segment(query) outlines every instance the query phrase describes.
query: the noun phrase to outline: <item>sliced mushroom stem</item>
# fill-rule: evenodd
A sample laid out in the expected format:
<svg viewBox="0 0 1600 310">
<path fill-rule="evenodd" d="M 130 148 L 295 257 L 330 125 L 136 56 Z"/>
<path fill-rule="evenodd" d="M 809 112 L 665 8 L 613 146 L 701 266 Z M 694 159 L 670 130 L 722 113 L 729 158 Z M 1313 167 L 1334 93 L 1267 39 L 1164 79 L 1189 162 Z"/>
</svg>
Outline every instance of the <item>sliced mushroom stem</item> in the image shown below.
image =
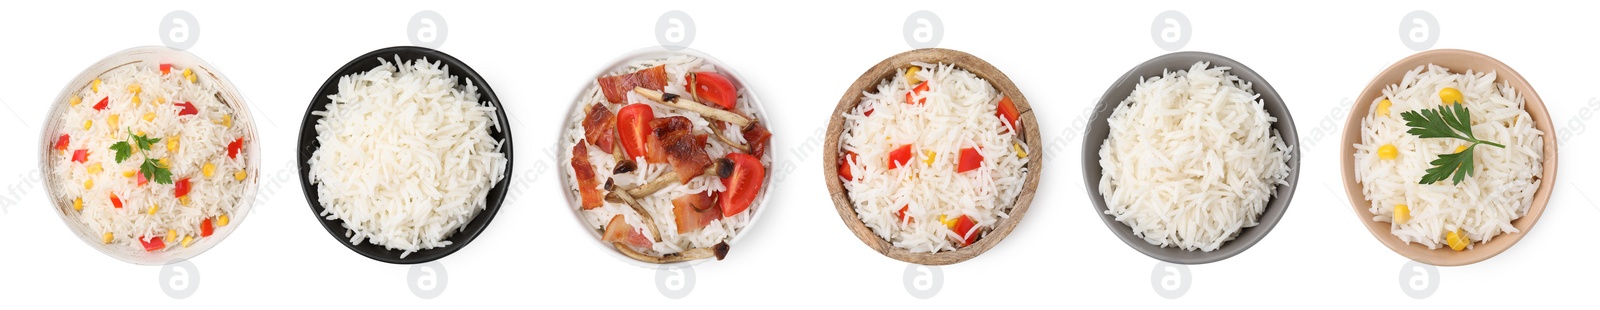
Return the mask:
<svg viewBox="0 0 1600 310">
<path fill-rule="evenodd" d="M 708 258 L 714 258 L 720 261 L 724 259 L 731 248 L 726 242 L 720 242 L 710 248 L 695 248 L 678 253 L 665 255 L 660 257 L 653 256 L 638 252 L 631 247 L 619 242 L 613 242 L 613 246 L 626 256 L 643 262 L 661 264 L 673 263 L 690 261 Z"/>
<path fill-rule="evenodd" d="M 632 208 L 636 213 L 642 217 L 642 221 L 649 230 L 652 236 L 653 242 L 660 242 L 660 234 L 651 213 L 640 205 L 634 198 L 634 196 L 630 195 L 625 191 L 613 191 L 612 193 Z M 611 180 L 608 180 L 607 184 L 611 184 Z"/>
<path fill-rule="evenodd" d="M 724 121 L 731 123 L 742 128 L 746 127 L 752 123 L 750 119 L 738 114 L 724 110 L 711 107 L 677 95 L 672 94 L 641 87 L 636 87 L 633 91 L 651 100 L 673 107 L 692 111 L 700 114 L 708 118 Z"/>
<path fill-rule="evenodd" d="M 713 128 L 709 131 L 722 143 L 738 150 L 742 153 L 747 153 L 747 154 L 751 152 L 750 147 L 744 144 L 736 142 L 729 138 L 724 135 L 721 128 Z"/>
<path fill-rule="evenodd" d="M 606 194 L 606 200 L 612 202 L 625 202 L 620 195 L 625 194 L 631 197 L 646 197 L 652 195 L 670 185 L 680 182 L 676 171 L 668 171 L 641 186 L 630 188 L 618 188 L 610 189 L 611 193 Z M 725 158 L 721 158 L 713 161 L 713 165 L 704 170 L 700 175 L 703 176 L 716 176 L 722 178 L 730 177 L 733 169 L 733 165 L 732 161 Z"/>
</svg>

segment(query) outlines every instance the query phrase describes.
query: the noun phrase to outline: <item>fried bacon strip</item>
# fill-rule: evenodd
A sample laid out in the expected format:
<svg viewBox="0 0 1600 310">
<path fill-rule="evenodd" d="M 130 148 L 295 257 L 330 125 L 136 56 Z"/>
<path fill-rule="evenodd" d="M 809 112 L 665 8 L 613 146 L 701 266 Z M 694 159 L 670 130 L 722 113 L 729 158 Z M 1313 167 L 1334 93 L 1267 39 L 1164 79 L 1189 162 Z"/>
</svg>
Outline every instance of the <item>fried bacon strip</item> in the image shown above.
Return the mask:
<svg viewBox="0 0 1600 310">
<path fill-rule="evenodd" d="M 664 65 L 659 65 L 650 68 L 622 75 L 606 76 L 596 79 L 608 103 L 625 103 L 627 92 L 636 88 L 642 88 L 660 91 L 667 85 L 668 78 Z"/>
</svg>

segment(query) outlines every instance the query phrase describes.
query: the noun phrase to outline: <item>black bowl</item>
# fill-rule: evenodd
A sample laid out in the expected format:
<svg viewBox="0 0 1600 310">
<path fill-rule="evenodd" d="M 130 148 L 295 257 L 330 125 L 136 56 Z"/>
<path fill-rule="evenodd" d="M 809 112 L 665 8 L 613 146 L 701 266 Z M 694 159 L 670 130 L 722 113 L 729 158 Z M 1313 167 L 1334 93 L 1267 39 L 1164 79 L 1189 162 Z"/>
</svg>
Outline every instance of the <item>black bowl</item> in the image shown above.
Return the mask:
<svg viewBox="0 0 1600 310">
<path fill-rule="evenodd" d="M 511 177 L 513 157 L 513 147 L 508 118 L 504 109 L 489 85 L 480 75 L 460 60 L 439 51 L 423 47 L 397 46 L 372 51 L 350 61 L 331 75 L 312 99 L 302 120 L 297 151 L 298 167 L 301 186 L 312 213 L 334 239 L 355 252 L 378 261 L 397 264 L 413 264 L 429 262 L 449 255 L 464 247 L 484 230 L 494 217 L 504 200 Z M 369 71 L 380 65 L 379 58 L 392 62 L 397 55 L 403 62 L 425 58 L 431 61 L 441 61 L 448 66 L 452 76 L 469 80 L 478 88 L 480 99 L 487 102 L 496 109 L 500 130 L 491 132 L 491 136 L 503 142 L 503 151 L 507 159 L 503 178 L 488 192 L 486 207 L 461 230 L 446 239 L 453 243 L 448 246 L 415 252 L 402 259 L 400 255 L 403 251 L 393 250 L 364 241 L 359 245 L 352 245 L 345 235 L 346 230 L 342 225 L 342 220 L 328 220 L 320 215 L 324 208 L 319 203 L 315 185 L 309 181 L 309 160 L 313 152 L 319 147 L 315 126 L 321 116 L 313 115 L 312 111 L 325 111 L 325 106 L 330 102 L 327 96 L 337 94 L 339 79 L 344 76 Z"/>
</svg>

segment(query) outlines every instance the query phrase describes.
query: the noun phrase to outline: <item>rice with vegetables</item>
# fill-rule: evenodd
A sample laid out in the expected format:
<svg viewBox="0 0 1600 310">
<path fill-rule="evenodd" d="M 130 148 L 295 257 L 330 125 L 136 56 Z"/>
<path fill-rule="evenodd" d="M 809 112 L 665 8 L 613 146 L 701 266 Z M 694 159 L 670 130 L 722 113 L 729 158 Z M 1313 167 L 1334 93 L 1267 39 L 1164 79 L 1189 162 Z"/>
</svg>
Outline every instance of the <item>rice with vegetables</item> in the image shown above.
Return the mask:
<svg viewBox="0 0 1600 310">
<path fill-rule="evenodd" d="M 586 225 L 600 233 L 602 240 L 630 258 L 649 263 L 663 263 L 713 258 L 722 259 L 730 248 L 726 244 L 745 230 L 756 211 L 772 156 L 767 150 L 772 136 L 758 117 L 756 105 L 746 89 L 725 72 L 700 57 L 675 54 L 634 59 L 598 78 L 580 95 L 565 131 L 562 161 L 566 190 L 579 204 L 579 216 Z"/>
<path fill-rule="evenodd" d="M 255 185 L 249 174 L 244 150 L 253 141 L 245 141 L 250 120 L 219 99 L 220 85 L 192 68 L 180 68 L 165 64 L 135 63 L 113 68 L 71 94 L 58 121 L 48 160 L 51 186 L 56 202 L 71 205 L 66 214 L 94 230 L 105 244 L 151 253 L 188 247 L 231 222 L 247 190 Z"/>
<path fill-rule="evenodd" d="M 1499 234 L 1520 232 L 1511 223 L 1527 213 L 1541 182 L 1544 133 L 1538 130 L 1524 106 L 1524 99 L 1507 83 L 1495 83 L 1496 74 L 1492 72 L 1451 73 L 1448 68 L 1428 64 L 1409 71 L 1400 83 L 1387 86 L 1362 121 L 1361 143 L 1355 145 L 1356 178 L 1369 202 L 1374 221 L 1390 222 L 1391 233 L 1407 243 L 1419 243 L 1433 249 L 1447 247 L 1457 251 L 1471 249 L 1476 242 L 1487 242 Z M 1411 132 L 1411 123 L 1404 118 L 1424 116 L 1429 110 L 1446 111 L 1468 111 L 1461 116 L 1469 132 L 1457 132 L 1497 145 L 1473 143 L 1462 139 L 1424 138 Z M 1461 169 L 1454 177 L 1425 183 L 1436 160 L 1461 155 L 1465 163 L 1444 167 L 1450 170 Z"/>
<path fill-rule="evenodd" d="M 856 212 L 864 224 L 893 245 L 917 253 L 948 251 L 971 245 L 993 231 L 1001 221 L 1009 217 L 1027 176 L 1027 146 L 1020 135 L 1021 126 L 1017 109 L 1008 96 L 974 74 L 950 64 L 918 63 L 900 70 L 893 78 L 880 81 L 875 92 L 865 92 L 854 109 L 843 115 L 845 128 L 840 138 L 839 174 Z"/>
</svg>

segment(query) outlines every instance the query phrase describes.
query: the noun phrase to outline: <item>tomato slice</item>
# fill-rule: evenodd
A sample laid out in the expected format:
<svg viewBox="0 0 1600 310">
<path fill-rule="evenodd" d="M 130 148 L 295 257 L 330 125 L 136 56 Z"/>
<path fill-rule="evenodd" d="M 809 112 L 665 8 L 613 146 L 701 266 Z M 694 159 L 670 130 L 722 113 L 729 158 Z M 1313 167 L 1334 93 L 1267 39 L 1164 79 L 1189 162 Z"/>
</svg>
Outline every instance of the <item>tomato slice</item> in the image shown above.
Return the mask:
<svg viewBox="0 0 1600 310">
<path fill-rule="evenodd" d="M 238 153 L 242 150 L 242 136 L 229 143 L 227 147 L 227 151 L 230 158 L 236 158 Z"/>
<path fill-rule="evenodd" d="M 734 110 L 737 105 L 737 90 L 729 79 L 719 74 L 712 72 L 693 72 L 691 78 L 691 89 L 698 98 L 705 101 L 709 101 L 718 105 L 728 110 Z"/>
<path fill-rule="evenodd" d="M 889 163 L 890 169 L 895 169 L 909 164 L 912 156 L 911 151 L 912 145 L 908 144 L 899 147 L 893 150 L 889 154 Z"/>
<path fill-rule="evenodd" d="M 74 162 L 85 163 L 89 152 L 85 149 L 74 150 L 71 160 Z"/>
<path fill-rule="evenodd" d="M 737 153 L 731 153 L 726 157 L 734 162 L 733 174 L 729 178 L 721 179 L 726 190 L 720 193 L 718 205 L 722 208 L 724 217 L 730 217 L 744 211 L 753 203 L 760 191 L 765 177 L 765 169 L 758 158 L 747 154 Z"/>
<path fill-rule="evenodd" d="M 913 103 L 914 96 L 920 96 L 920 94 L 929 90 L 928 81 L 923 81 L 914 87 L 906 93 L 905 98 L 906 103 L 909 104 Z M 925 104 L 927 98 L 918 98 L 915 104 Z"/>
<path fill-rule="evenodd" d="M 93 109 L 98 110 L 104 110 L 108 105 L 109 102 L 107 97 L 101 99 L 97 104 L 93 106 Z"/>
<path fill-rule="evenodd" d="M 907 210 L 908 212 L 909 205 L 905 205 L 896 212 L 896 213 L 901 223 L 906 223 L 908 217 L 906 214 Z"/>
<path fill-rule="evenodd" d="M 838 174 L 846 180 L 854 180 L 853 171 L 852 167 L 848 163 L 852 161 L 858 161 L 856 153 L 846 151 L 845 156 L 839 157 L 839 163 Z"/>
<path fill-rule="evenodd" d="M 635 87 L 642 87 L 653 90 L 660 91 L 667 85 L 667 74 L 664 65 L 658 65 L 650 68 L 627 74 L 601 77 L 597 79 L 597 83 L 600 87 L 606 100 L 611 103 L 622 103 L 626 101 L 627 93 L 632 92 Z"/>
<path fill-rule="evenodd" d="M 110 194 L 110 199 L 114 207 L 115 208 L 119 208 L 119 209 L 123 207 L 123 203 L 121 199 L 115 193 L 111 193 L 113 194 Z"/>
<path fill-rule="evenodd" d="M 965 172 L 979 168 L 984 158 L 975 148 L 965 148 L 960 151 L 960 157 L 956 173 Z"/>
<path fill-rule="evenodd" d="M 182 197 L 188 195 L 192 188 L 189 178 L 183 178 L 178 180 L 175 184 L 175 197 Z"/>
<path fill-rule="evenodd" d="M 206 218 L 201 222 L 200 227 L 200 235 L 203 237 L 208 237 L 212 235 L 214 231 L 214 227 L 212 223 L 212 218 Z"/>
<path fill-rule="evenodd" d="M 646 145 L 648 138 L 652 133 L 650 122 L 654 119 L 653 110 L 648 104 L 631 104 L 624 107 L 618 112 L 617 121 L 617 128 L 623 148 L 629 158 L 634 158 L 646 155 Z"/>
<path fill-rule="evenodd" d="M 1020 116 L 1017 108 L 1008 96 L 1003 96 L 998 104 L 996 115 L 1006 123 L 1011 125 L 1014 131 L 1020 134 L 1022 129 L 1021 125 L 1018 121 Z"/>
<path fill-rule="evenodd" d="M 54 145 L 54 149 L 58 151 L 64 151 L 68 148 L 70 140 L 70 136 L 67 134 L 62 134 L 58 139 Z"/>
<path fill-rule="evenodd" d="M 148 236 L 139 240 L 143 247 L 147 252 L 152 252 L 160 250 L 165 248 L 165 246 L 163 238 L 159 236 Z"/>
<path fill-rule="evenodd" d="M 179 113 L 180 116 L 187 115 L 194 115 L 198 113 L 197 109 L 192 103 L 188 102 L 181 102 L 173 104 L 182 108 Z"/>
<path fill-rule="evenodd" d="M 171 64 L 163 63 L 159 65 L 159 68 L 163 75 L 169 74 L 171 70 L 172 66 Z"/>
<path fill-rule="evenodd" d="M 959 235 L 963 235 L 962 244 L 963 246 L 967 246 L 977 241 L 980 233 L 972 230 L 976 224 L 971 218 L 963 214 L 961 217 L 957 219 L 956 226 L 953 230 L 955 232 Z"/>
</svg>

